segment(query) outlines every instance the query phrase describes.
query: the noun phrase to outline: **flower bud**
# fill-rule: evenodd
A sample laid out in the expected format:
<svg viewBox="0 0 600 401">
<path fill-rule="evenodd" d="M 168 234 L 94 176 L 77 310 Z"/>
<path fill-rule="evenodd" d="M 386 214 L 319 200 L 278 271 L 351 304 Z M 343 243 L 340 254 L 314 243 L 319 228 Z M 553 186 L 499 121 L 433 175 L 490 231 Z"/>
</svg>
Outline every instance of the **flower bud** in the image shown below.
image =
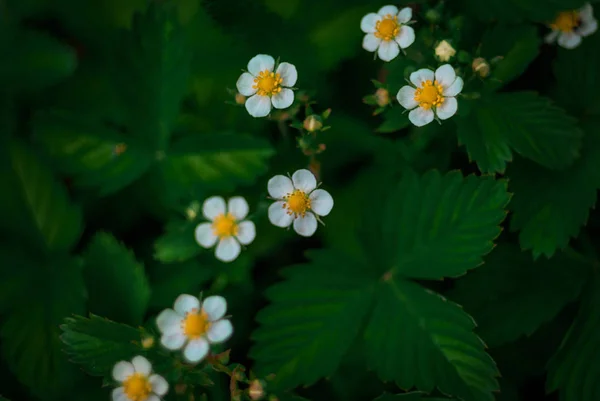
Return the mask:
<svg viewBox="0 0 600 401">
<path fill-rule="evenodd" d="M 236 104 L 240 105 L 244 105 L 246 100 L 246 97 L 243 95 L 239 93 L 238 92 L 235 96 L 235 100 Z"/>
<path fill-rule="evenodd" d="M 390 98 L 388 90 L 384 88 L 378 88 L 374 95 L 375 97 L 376 102 L 378 106 L 383 107 L 389 104 L 390 102 Z"/>
<path fill-rule="evenodd" d="M 436 46 L 435 50 L 435 54 L 438 59 L 443 62 L 446 62 L 450 60 L 456 53 L 456 51 L 447 40 L 443 40 Z"/>
<path fill-rule="evenodd" d="M 477 57 L 479 58 L 474 59 L 472 65 L 473 71 L 478 75 L 483 78 L 488 76 L 490 72 L 490 66 L 488 62 L 483 58 L 481 57 Z"/>
<path fill-rule="evenodd" d="M 304 129 L 305 129 L 309 132 L 313 132 L 317 131 L 322 128 L 323 125 L 320 119 L 317 115 L 310 115 L 304 120 L 303 125 Z"/>
<path fill-rule="evenodd" d="M 146 349 L 153 347 L 155 342 L 154 337 L 150 336 L 146 336 L 148 337 L 143 338 L 141 343 L 143 348 Z"/>
<path fill-rule="evenodd" d="M 255 401 L 260 399 L 265 395 L 263 383 L 260 380 L 256 379 L 251 382 L 251 383 L 248 389 L 248 394 L 251 399 Z"/>
</svg>

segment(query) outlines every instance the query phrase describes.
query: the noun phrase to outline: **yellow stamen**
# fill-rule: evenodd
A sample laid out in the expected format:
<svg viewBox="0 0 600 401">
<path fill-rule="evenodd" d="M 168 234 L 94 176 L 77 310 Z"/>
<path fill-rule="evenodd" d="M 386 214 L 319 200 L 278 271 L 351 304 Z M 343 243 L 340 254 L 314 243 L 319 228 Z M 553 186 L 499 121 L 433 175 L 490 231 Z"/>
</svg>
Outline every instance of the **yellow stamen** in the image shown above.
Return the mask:
<svg viewBox="0 0 600 401">
<path fill-rule="evenodd" d="M 211 325 L 208 316 L 204 310 L 202 310 L 199 312 L 194 309 L 186 315 L 182 323 L 183 333 L 190 339 L 195 339 L 199 338 L 207 333 Z"/>
<path fill-rule="evenodd" d="M 420 107 L 427 109 L 440 106 L 445 100 L 442 94 L 443 92 L 443 87 L 436 81 L 426 80 L 428 81 L 423 82 L 421 88 L 417 88 L 415 92 L 414 100 L 418 102 Z"/>
<path fill-rule="evenodd" d="M 152 386 L 146 376 L 140 373 L 135 373 L 128 377 L 123 383 L 124 391 L 126 395 L 130 400 L 135 401 L 143 401 L 147 399 L 150 394 L 152 390 Z"/>
<path fill-rule="evenodd" d="M 398 35 L 400 31 L 400 26 L 397 16 L 393 16 L 388 14 L 376 23 L 374 35 L 379 38 L 385 41 L 390 41 L 394 39 Z"/>
<path fill-rule="evenodd" d="M 272 96 L 278 94 L 281 90 L 282 79 L 280 74 L 272 72 L 265 70 L 260 72 L 254 81 L 253 89 L 256 89 L 259 96 Z"/>
<path fill-rule="evenodd" d="M 238 231 L 238 224 L 237 224 L 234 216 L 230 214 L 221 214 L 214 219 L 212 225 L 213 233 L 220 238 L 224 238 L 232 236 L 237 235 Z"/>
<path fill-rule="evenodd" d="M 300 190 L 296 189 L 292 193 L 287 195 L 283 198 L 285 201 L 283 207 L 287 209 L 289 215 L 304 216 L 311 206 L 311 201 L 306 193 Z"/>
<path fill-rule="evenodd" d="M 556 29 L 566 33 L 571 32 L 577 28 L 581 23 L 581 19 L 577 11 L 565 11 L 559 13 L 554 22 L 550 24 L 551 29 Z"/>
</svg>

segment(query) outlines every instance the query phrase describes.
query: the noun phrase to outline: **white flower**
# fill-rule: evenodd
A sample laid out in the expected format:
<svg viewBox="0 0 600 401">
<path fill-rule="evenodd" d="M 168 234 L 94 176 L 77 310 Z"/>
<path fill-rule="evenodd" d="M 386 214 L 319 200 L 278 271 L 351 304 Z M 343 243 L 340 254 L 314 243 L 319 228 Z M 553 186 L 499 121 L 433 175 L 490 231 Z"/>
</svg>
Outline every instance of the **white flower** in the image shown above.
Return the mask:
<svg viewBox="0 0 600 401">
<path fill-rule="evenodd" d="M 409 6 L 399 11 L 397 7 L 390 5 L 382 7 L 377 13 L 369 13 L 362 18 L 360 25 L 362 31 L 366 33 L 362 45 L 364 49 L 370 52 L 377 52 L 380 59 L 384 61 L 390 61 L 399 55 L 400 48 L 404 49 L 410 46 L 415 40 L 415 33 L 413 28 L 407 25 L 411 21 L 412 15 L 412 10 Z"/>
<path fill-rule="evenodd" d="M 149 361 L 142 356 L 135 356 L 131 362 L 125 361 L 120 361 L 113 366 L 112 377 L 123 385 L 113 390 L 112 397 L 112 401 L 160 401 L 160 397 L 164 396 L 167 392 L 169 386 L 167 381 L 161 376 L 157 374 L 152 374 L 152 367 Z"/>
<path fill-rule="evenodd" d="M 188 362 L 195 363 L 204 359 L 209 352 L 210 344 L 221 343 L 229 339 L 233 332 L 232 323 L 227 319 L 223 318 L 227 309 L 226 300 L 220 296 L 209 296 L 201 303 L 198 298 L 187 294 L 181 294 L 174 303 L 174 309 L 166 309 L 159 314 L 156 320 L 157 325 L 162 334 L 160 343 L 169 350 L 178 350 L 183 348 L 183 356 Z"/>
<path fill-rule="evenodd" d="M 293 103 L 294 95 L 292 88 L 297 80 L 297 71 L 295 66 L 289 63 L 285 62 L 280 63 L 275 70 L 275 61 L 271 55 L 259 54 L 250 60 L 247 67 L 247 71 L 241 75 L 236 84 L 238 91 L 241 95 L 249 97 L 245 102 L 245 106 L 250 115 L 254 117 L 264 117 L 268 115 L 273 107 L 277 109 L 285 109 Z"/>
<path fill-rule="evenodd" d="M 453 116 L 457 110 L 457 101 L 455 97 L 462 91 L 464 83 L 462 77 L 457 77 L 452 66 L 448 64 L 440 66 L 435 72 L 428 69 L 421 69 L 414 72 L 410 75 L 410 81 L 415 87 L 409 86 L 405 86 L 400 89 L 397 95 L 398 102 L 405 108 L 412 111 L 409 114 L 409 119 L 415 126 L 420 127 L 432 122 L 436 116 L 441 120 L 445 120 Z"/>
<path fill-rule="evenodd" d="M 295 172 L 291 178 L 281 175 L 274 176 L 268 182 L 268 191 L 270 196 L 277 200 L 268 208 L 268 216 L 271 223 L 276 226 L 284 228 L 288 227 L 293 223 L 294 230 L 300 235 L 310 237 L 315 233 L 318 224 L 317 216 L 325 216 L 329 214 L 334 204 L 332 197 L 326 190 L 317 189 L 317 182 L 315 176 L 308 170 L 302 169 Z"/>
<path fill-rule="evenodd" d="M 549 25 L 553 31 L 545 37 L 545 41 L 548 43 L 554 42 L 558 37 L 558 44 L 562 47 L 568 49 L 572 49 L 578 46 L 581 42 L 583 37 L 593 34 L 597 29 L 597 20 L 594 18 L 592 6 L 588 3 L 578 10 L 560 12 L 554 22 Z"/>
<path fill-rule="evenodd" d="M 208 223 L 202 223 L 197 226 L 195 230 L 195 238 L 198 244 L 205 248 L 211 248 L 218 242 L 215 253 L 216 258 L 224 262 L 230 262 L 236 259 L 241 251 L 241 245 L 249 245 L 254 239 L 256 235 L 256 230 L 253 222 L 244 220 L 248 213 L 249 209 L 247 202 L 244 198 L 238 196 L 230 198 L 226 204 L 222 197 L 214 196 L 205 200 L 202 210 L 204 217 L 212 222 Z"/>
</svg>

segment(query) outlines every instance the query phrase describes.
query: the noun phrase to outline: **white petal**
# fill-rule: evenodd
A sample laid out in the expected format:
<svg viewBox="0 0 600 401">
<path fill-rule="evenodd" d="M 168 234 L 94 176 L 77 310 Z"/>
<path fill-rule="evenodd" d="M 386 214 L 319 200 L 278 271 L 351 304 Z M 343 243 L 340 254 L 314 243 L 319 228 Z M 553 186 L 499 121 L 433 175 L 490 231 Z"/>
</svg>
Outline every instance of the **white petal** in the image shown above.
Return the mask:
<svg viewBox="0 0 600 401">
<path fill-rule="evenodd" d="M 282 175 L 277 175 L 268 180 L 268 190 L 269 196 L 275 199 L 281 199 L 285 196 L 293 192 L 294 189 L 293 184 L 290 178 Z"/>
<path fill-rule="evenodd" d="M 132 359 L 132 363 L 136 372 L 146 376 L 150 375 L 150 374 L 152 370 L 152 366 L 151 364 L 145 357 L 141 356 L 136 356 Z"/>
<path fill-rule="evenodd" d="M 402 49 L 406 48 L 413 44 L 415 40 L 415 33 L 413 28 L 409 26 L 402 26 L 399 33 L 395 38 L 395 40 Z"/>
<path fill-rule="evenodd" d="M 124 391 L 124 387 L 118 387 L 112 391 L 112 400 L 115 401 L 129 401 L 129 399 L 125 393 Z"/>
<path fill-rule="evenodd" d="M 276 71 L 281 76 L 282 80 L 282 85 L 286 87 L 292 87 L 296 84 L 298 76 L 296 67 L 292 63 L 283 62 L 279 64 L 279 65 Z"/>
<path fill-rule="evenodd" d="M 387 5 L 379 9 L 378 14 L 382 16 L 390 15 L 395 16 L 398 14 L 398 8 L 395 6 L 391 5 Z"/>
<path fill-rule="evenodd" d="M 150 394 L 144 401 L 161 401 L 160 397 L 158 395 L 154 394 Z"/>
<path fill-rule="evenodd" d="M 183 316 L 188 313 L 195 309 L 196 310 L 200 310 L 200 302 L 198 298 L 188 294 L 181 294 L 176 298 L 174 305 L 174 310 L 179 314 Z"/>
<path fill-rule="evenodd" d="M 158 315 L 156 319 L 156 323 L 158 328 L 161 333 L 168 333 L 172 332 L 177 328 L 181 327 L 182 316 L 178 314 L 172 309 L 165 309 Z"/>
<path fill-rule="evenodd" d="M 213 196 L 206 199 L 203 204 L 203 214 L 205 218 L 212 221 L 218 216 L 226 213 L 226 207 L 225 200 L 221 197 L 217 196 Z"/>
<path fill-rule="evenodd" d="M 444 101 L 441 105 L 436 108 L 436 114 L 441 120 L 445 120 L 453 116 L 457 111 L 457 102 L 456 98 L 452 97 L 445 97 Z"/>
<path fill-rule="evenodd" d="M 374 33 L 376 30 L 376 26 L 377 22 L 381 20 L 383 18 L 381 16 L 375 13 L 370 13 L 366 15 L 361 19 L 360 26 L 361 30 L 366 33 Z"/>
<path fill-rule="evenodd" d="M 332 196 L 326 191 L 322 189 L 317 189 L 311 193 L 309 197 L 311 201 L 311 210 L 315 213 L 320 216 L 327 216 L 331 211 L 333 207 L 334 203 Z"/>
<path fill-rule="evenodd" d="M 166 334 L 161 337 L 161 344 L 166 348 L 170 350 L 178 350 L 182 348 L 185 343 L 187 338 L 180 327 L 179 332 L 175 332 Z"/>
<path fill-rule="evenodd" d="M 456 76 L 454 69 L 450 64 L 446 64 L 441 66 L 437 69 L 435 73 L 435 77 L 436 81 L 444 87 L 448 87 L 455 82 Z"/>
<path fill-rule="evenodd" d="M 229 199 L 227 207 L 227 213 L 232 214 L 236 220 L 242 220 L 248 215 L 249 209 L 248 204 L 244 198 L 240 196 L 236 196 Z"/>
<path fill-rule="evenodd" d="M 455 81 L 449 86 L 444 89 L 443 94 L 445 96 L 455 96 L 459 94 L 462 90 L 464 85 L 464 80 L 460 77 L 456 77 Z"/>
<path fill-rule="evenodd" d="M 236 84 L 237 89 L 239 93 L 245 96 L 250 96 L 254 94 L 257 90 L 252 88 L 254 84 L 255 77 L 245 71 L 239 78 Z"/>
<path fill-rule="evenodd" d="M 582 40 L 581 36 L 575 33 L 561 33 L 558 38 L 558 44 L 564 48 L 569 49 L 573 49 L 575 48 L 580 44 Z"/>
<path fill-rule="evenodd" d="M 415 99 L 415 88 L 407 85 L 402 87 L 399 91 L 397 95 L 397 99 L 401 106 L 409 110 L 411 110 L 416 107 L 417 107 L 418 103 Z"/>
<path fill-rule="evenodd" d="M 434 112 L 430 109 L 427 110 L 421 107 L 419 107 L 409 112 L 409 119 L 415 126 L 420 127 L 428 124 L 433 121 L 434 117 Z"/>
<path fill-rule="evenodd" d="M 217 259 L 223 262 L 231 262 L 237 258 L 241 251 L 241 246 L 237 240 L 233 237 L 228 237 L 220 240 L 217 246 L 215 251 L 215 255 Z"/>
<path fill-rule="evenodd" d="M 224 319 L 216 322 L 211 325 L 207 334 L 207 338 L 210 343 L 220 343 L 225 341 L 229 339 L 233 332 L 233 328 L 231 323 L 228 319 Z"/>
<path fill-rule="evenodd" d="M 366 51 L 372 52 L 376 51 L 382 41 L 381 39 L 376 37 L 373 33 L 369 33 L 368 34 L 364 36 L 362 46 Z"/>
<path fill-rule="evenodd" d="M 295 189 L 298 189 L 306 193 L 307 193 L 313 190 L 317 187 L 317 183 L 316 178 L 313 173 L 306 169 L 300 169 L 295 172 L 292 176 L 292 181 Z"/>
<path fill-rule="evenodd" d="M 237 238 L 239 242 L 243 245 L 248 245 L 253 242 L 256 236 L 256 231 L 255 224 L 251 221 L 242 221 L 238 226 L 238 231 Z"/>
<path fill-rule="evenodd" d="M 420 69 L 410 74 L 409 80 L 418 88 L 422 87 L 422 82 L 429 80 L 429 81 L 433 81 L 434 79 L 434 72 L 428 69 Z"/>
<path fill-rule="evenodd" d="M 252 75 L 257 76 L 261 72 L 265 70 L 272 72 L 274 68 L 275 62 L 274 58 L 272 56 L 263 54 L 259 54 L 254 57 L 250 60 L 248 64 L 247 69 Z"/>
<path fill-rule="evenodd" d="M 250 115 L 256 118 L 265 117 L 270 113 L 271 109 L 271 99 L 269 96 L 265 96 L 253 95 L 246 100 L 245 105 L 246 109 Z"/>
<path fill-rule="evenodd" d="M 274 225 L 278 227 L 285 228 L 291 225 L 293 220 L 293 216 L 288 214 L 286 209 L 283 207 L 285 202 L 281 201 L 277 201 L 271 205 L 268 210 L 268 217 L 270 222 Z"/>
<path fill-rule="evenodd" d="M 316 232 L 318 223 L 314 214 L 309 212 L 304 217 L 300 217 L 294 220 L 294 230 L 300 235 L 306 237 L 310 237 Z"/>
<path fill-rule="evenodd" d="M 593 19 L 593 9 L 591 5 L 592 4 L 587 3 L 581 7 L 579 11 L 579 15 L 582 20 L 584 21 L 588 21 L 592 19 Z"/>
<path fill-rule="evenodd" d="M 168 391 L 169 386 L 167 381 L 161 376 L 157 374 L 155 374 L 149 377 L 149 381 L 152 387 L 152 392 L 159 396 L 164 396 Z"/>
<path fill-rule="evenodd" d="M 213 322 L 216 321 L 224 316 L 227 310 L 227 303 L 224 297 L 215 295 L 205 298 L 202 304 L 202 308 L 208 316 L 209 320 Z"/>
<path fill-rule="evenodd" d="M 587 36 L 591 35 L 597 31 L 598 25 L 597 20 L 594 19 L 592 20 L 582 24 L 576 32 L 582 36 Z"/>
<path fill-rule="evenodd" d="M 551 43 L 555 41 L 558 36 L 560 31 L 558 30 L 554 30 L 547 35 L 544 38 L 545 43 Z"/>
<path fill-rule="evenodd" d="M 412 19 L 412 8 L 408 7 L 404 7 L 406 8 L 401 9 L 397 16 L 398 17 L 398 21 L 399 23 L 404 24 L 408 22 Z"/>
<path fill-rule="evenodd" d="M 388 62 L 394 59 L 400 52 L 399 44 L 394 41 L 382 41 L 378 49 L 378 55 L 381 60 Z"/>
<path fill-rule="evenodd" d="M 135 373 L 135 370 L 133 364 L 127 361 L 121 361 L 114 365 L 112 372 L 112 376 L 116 381 L 121 382 L 125 380 L 130 376 Z"/>
<path fill-rule="evenodd" d="M 280 109 L 284 109 L 292 105 L 294 98 L 294 92 L 290 89 L 286 88 L 282 88 L 282 89 L 278 94 L 274 95 L 271 99 L 273 107 Z"/>
<path fill-rule="evenodd" d="M 200 339 L 190 341 L 184 350 L 183 354 L 185 359 L 189 362 L 195 363 L 200 361 L 205 358 L 209 351 L 209 344 L 206 339 L 202 338 L 198 338 Z"/>
<path fill-rule="evenodd" d="M 196 227 L 195 232 L 195 239 L 197 243 L 201 246 L 205 248 L 210 248 L 215 245 L 218 238 L 214 233 L 211 223 L 201 223 Z"/>
</svg>

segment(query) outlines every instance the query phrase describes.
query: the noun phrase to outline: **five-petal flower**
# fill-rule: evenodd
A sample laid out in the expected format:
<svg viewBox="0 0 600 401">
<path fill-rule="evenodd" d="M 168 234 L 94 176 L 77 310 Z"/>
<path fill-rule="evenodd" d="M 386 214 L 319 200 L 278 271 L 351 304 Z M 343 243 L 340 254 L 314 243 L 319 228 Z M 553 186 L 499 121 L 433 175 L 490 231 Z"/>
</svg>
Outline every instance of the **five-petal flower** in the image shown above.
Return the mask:
<svg viewBox="0 0 600 401">
<path fill-rule="evenodd" d="M 161 376 L 157 374 L 152 374 L 152 365 L 144 356 L 135 356 L 130 362 L 126 361 L 119 361 L 114 365 L 112 373 L 113 379 L 122 385 L 113 390 L 112 395 L 113 401 L 160 401 L 160 397 L 164 396 L 167 392 L 169 387 L 168 382 Z"/>
<path fill-rule="evenodd" d="M 379 58 L 384 61 L 390 61 L 399 55 L 401 48 L 404 49 L 410 46 L 415 40 L 415 33 L 413 28 L 407 25 L 411 21 L 412 15 L 412 10 L 409 6 L 399 11 L 397 7 L 392 5 L 382 7 L 377 13 L 369 13 L 362 18 L 360 25 L 362 31 L 366 34 L 363 40 L 363 48 L 369 52 L 373 52 L 377 51 Z"/>
</svg>

